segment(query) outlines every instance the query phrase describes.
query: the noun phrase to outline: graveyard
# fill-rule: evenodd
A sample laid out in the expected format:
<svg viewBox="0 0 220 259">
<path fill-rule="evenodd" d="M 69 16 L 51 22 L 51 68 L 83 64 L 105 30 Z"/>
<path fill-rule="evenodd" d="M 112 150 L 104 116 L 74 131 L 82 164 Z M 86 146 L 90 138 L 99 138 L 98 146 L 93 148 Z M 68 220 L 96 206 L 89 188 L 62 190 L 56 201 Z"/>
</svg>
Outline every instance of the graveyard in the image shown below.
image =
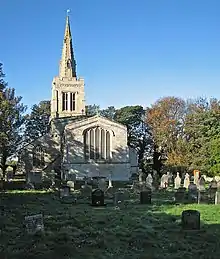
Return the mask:
<svg viewBox="0 0 220 259">
<path fill-rule="evenodd" d="M 212 204 L 203 204 L 180 202 L 174 201 L 175 191 L 171 189 L 153 191 L 150 204 L 140 204 L 140 193 L 133 190 L 122 188 L 123 196 L 122 203 L 115 204 L 110 195 L 105 195 L 105 206 L 92 206 L 92 200 L 87 193 L 83 195 L 76 192 L 63 197 L 55 190 L 6 191 L 1 193 L 1 251 L 0 258 L 34 258 L 101 258 L 206 258 L 220 258 L 220 253 L 218 249 L 220 238 L 220 206 Z M 186 231 L 181 228 L 181 215 L 183 210 L 199 210 L 201 217 L 201 226 L 199 230 L 193 231 Z M 24 218 L 30 215 L 38 215 L 42 213 L 43 225 L 43 231 L 39 231 L 34 234 L 29 234 L 24 223 Z M 73 197 L 77 197 L 76 202 Z"/>
</svg>

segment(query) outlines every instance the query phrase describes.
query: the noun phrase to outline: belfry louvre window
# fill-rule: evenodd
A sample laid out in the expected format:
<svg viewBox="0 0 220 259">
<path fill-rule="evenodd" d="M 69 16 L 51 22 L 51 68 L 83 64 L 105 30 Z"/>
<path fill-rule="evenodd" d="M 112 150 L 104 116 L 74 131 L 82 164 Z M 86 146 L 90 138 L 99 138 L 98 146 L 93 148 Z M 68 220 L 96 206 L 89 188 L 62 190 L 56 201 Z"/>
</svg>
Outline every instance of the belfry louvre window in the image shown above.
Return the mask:
<svg viewBox="0 0 220 259">
<path fill-rule="evenodd" d="M 96 128 L 91 128 L 85 131 L 83 136 L 84 140 L 84 154 L 85 160 L 90 160 L 88 159 L 97 160 L 107 160 L 111 159 L 111 136 L 110 132 L 100 127 L 94 127 Z"/>
<path fill-rule="evenodd" d="M 75 110 L 75 93 L 70 93 L 70 110 L 73 111 Z"/>
<path fill-rule="evenodd" d="M 63 92 L 62 95 L 62 110 L 64 111 L 68 110 L 68 93 L 67 92 Z"/>
<path fill-rule="evenodd" d="M 33 166 L 39 167 L 37 166 L 41 167 L 45 165 L 44 154 L 45 156 L 44 149 L 40 146 L 39 145 L 37 146 L 33 149 Z"/>
</svg>

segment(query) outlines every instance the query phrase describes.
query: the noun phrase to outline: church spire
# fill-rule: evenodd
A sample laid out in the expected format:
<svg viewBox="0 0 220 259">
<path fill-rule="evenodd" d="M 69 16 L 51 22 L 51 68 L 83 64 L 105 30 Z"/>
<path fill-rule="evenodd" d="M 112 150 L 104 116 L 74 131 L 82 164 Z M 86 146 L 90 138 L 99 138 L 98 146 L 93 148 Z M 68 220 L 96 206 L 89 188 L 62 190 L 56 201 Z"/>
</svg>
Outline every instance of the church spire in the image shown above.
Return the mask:
<svg viewBox="0 0 220 259">
<path fill-rule="evenodd" d="M 72 77 L 76 77 L 76 63 L 74 57 L 73 49 L 72 44 L 72 40 L 70 27 L 69 18 L 69 10 L 67 11 L 66 24 L 64 36 L 63 46 L 62 53 L 62 57 L 60 63 L 60 69 L 59 76 L 62 77 L 66 77 L 70 78 Z"/>
</svg>

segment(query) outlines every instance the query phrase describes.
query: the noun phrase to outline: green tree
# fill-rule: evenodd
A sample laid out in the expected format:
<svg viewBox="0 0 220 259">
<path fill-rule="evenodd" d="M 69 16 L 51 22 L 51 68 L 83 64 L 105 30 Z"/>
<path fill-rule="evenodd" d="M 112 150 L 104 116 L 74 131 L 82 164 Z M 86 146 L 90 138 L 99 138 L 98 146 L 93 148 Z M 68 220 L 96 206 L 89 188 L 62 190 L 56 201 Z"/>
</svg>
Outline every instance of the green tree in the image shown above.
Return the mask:
<svg viewBox="0 0 220 259">
<path fill-rule="evenodd" d="M 3 172 L 3 180 L 5 177 L 5 171 L 7 167 L 7 159 L 11 156 L 16 153 L 17 148 L 21 145 L 22 139 L 22 127 L 24 124 L 25 118 L 24 113 L 26 108 L 21 101 L 22 97 L 15 95 L 15 89 L 6 87 L 1 93 L 0 100 L 0 155 L 1 157 L 0 166 Z M 3 84 L 4 86 L 4 81 Z"/>
<path fill-rule="evenodd" d="M 114 119 L 118 122 L 123 124 L 127 126 L 128 134 L 128 145 L 131 147 L 136 149 L 138 153 L 138 158 L 139 166 L 143 169 L 143 165 L 145 154 L 149 152 L 151 148 L 152 142 L 151 135 L 150 135 L 148 127 L 145 121 L 145 112 L 146 112 L 142 106 L 137 105 L 135 106 L 127 106 L 117 110 L 116 111 Z"/>
<path fill-rule="evenodd" d="M 114 120 L 115 118 L 116 110 L 114 106 L 110 106 L 106 109 L 104 109 L 100 111 L 100 115 L 107 118 L 111 120 Z"/>
<path fill-rule="evenodd" d="M 94 116 L 98 113 L 100 112 L 100 106 L 95 104 L 91 105 L 87 105 L 85 108 L 85 112 L 87 116 Z"/>
<path fill-rule="evenodd" d="M 50 116 L 50 101 L 49 101 L 45 100 L 47 101 L 42 101 L 37 105 L 33 105 L 32 109 L 30 114 L 26 116 L 25 131 L 25 141 L 31 141 L 35 139 L 40 137 L 40 136 L 44 135 L 48 132 Z"/>
</svg>

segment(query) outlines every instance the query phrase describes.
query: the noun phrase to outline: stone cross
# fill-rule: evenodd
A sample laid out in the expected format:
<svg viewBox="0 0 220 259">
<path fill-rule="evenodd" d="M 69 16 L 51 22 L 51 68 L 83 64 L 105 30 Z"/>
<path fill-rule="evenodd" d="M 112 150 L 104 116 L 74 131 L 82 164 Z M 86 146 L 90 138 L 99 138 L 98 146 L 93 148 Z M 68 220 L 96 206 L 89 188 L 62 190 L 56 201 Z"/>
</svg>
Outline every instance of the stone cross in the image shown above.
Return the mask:
<svg viewBox="0 0 220 259">
<path fill-rule="evenodd" d="M 180 188 L 181 184 L 181 179 L 179 175 L 179 172 L 177 172 L 177 174 L 174 180 L 174 188 L 176 189 Z"/>
</svg>

